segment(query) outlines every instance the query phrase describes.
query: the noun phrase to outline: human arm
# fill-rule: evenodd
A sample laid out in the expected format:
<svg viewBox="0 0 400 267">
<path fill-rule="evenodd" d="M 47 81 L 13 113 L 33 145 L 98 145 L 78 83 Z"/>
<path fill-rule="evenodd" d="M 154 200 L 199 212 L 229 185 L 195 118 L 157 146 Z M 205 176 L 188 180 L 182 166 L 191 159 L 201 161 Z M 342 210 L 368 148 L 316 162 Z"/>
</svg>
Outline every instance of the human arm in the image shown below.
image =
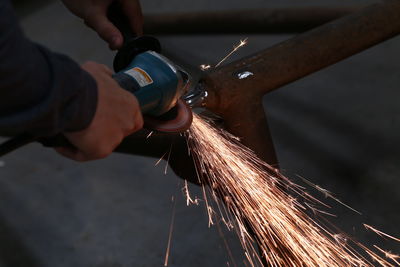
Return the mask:
<svg viewBox="0 0 400 267">
<path fill-rule="evenodd" d="M 97 89 L 96 82 L 87 72 L 82 70 L 80 66 L 66 56 L 52 52 L 44 47 L 32 42 L 25 37 L 19 25 L 9 0 L 0 0 L 0 133 L 7 133 L 13 135 L 25 132 L 35 136 L 50 136 L 65 131 L 83 130 L 91 121 L 95 113 L 97 102 Z"/>
<path fill-rule="evenodd" d="M 94 77 L 98 85 L 98 106 L 96 112 L 92 121 L 88 127 L 80 131 L 63 133 L 75 148 L 67 147 L 62 147 L 55 149 L 61 154 L 77 161 L 84 161 L 104 158 L 113 152 L 125 137 L 142 128 L 143 124 L 143 119 L 137 99 L 129 92 L 121 88 L 111 76 L 112 72 L 107 66 L 93 62 L 87 62 L 82 67 Z"/>
</svg>

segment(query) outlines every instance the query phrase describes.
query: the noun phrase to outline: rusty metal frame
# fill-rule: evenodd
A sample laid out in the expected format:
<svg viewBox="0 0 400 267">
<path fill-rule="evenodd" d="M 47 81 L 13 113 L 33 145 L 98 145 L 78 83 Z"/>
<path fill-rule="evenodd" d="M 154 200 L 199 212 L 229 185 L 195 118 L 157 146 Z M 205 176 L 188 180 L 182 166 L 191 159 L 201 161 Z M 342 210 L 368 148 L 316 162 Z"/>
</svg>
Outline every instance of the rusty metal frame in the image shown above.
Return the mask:
<svg viewBox="0 0 400 267">
<path fill-rule="evenodd" d="M 212 70 L 205 75 L 203 83 L 209 95 L 205 103 L 206 108 L 222 117 L 224 121 L 226 129 L 237 136 L 241 137 L 244 144 L 254 150 L 259 157 L 271 164 L 277 164 L 274 148 L 262 102 L 262 97 L 267 93 L 365 50 L 399 34 L 400 30 L 400 0 L 388 0 L 364 8 L 354 13 L 319 27 L 247 57 L 216 69 Z M 174 149 L 171 158 L 170 165 L 179 176 L 190 180 L 190 175 L 194 174 L 190 157 L 187 152 L 185 139 L 180 135 L 156 135 L 144 142 L 143 137 L 145 132 L 126 139 L 119 149 L 120 152 L 150 156 L 159 157 L 168 150 L 171 142 L 179 149 Z M 248 71 L 251 75 L 244 79 L 239 79 L 239 74 Z"/>
<path fill-rule="evenodd" d="M 155 14 L 147 14 L 145 17 L 144 31 L 148 34 L 164 35 L 169 34 L 178 35 L 182 34 L 186 35 L 201 34 L 240 34 L 244 33 L 248 34 L 255 33 L 296 33 L 303 32 L 357 11 L 363 6 L 327 7 L 313 6 L 311 7 L 299 7 L 239 10 L 219 11 L 208 11 L 185 13 Z"/>
</svg>

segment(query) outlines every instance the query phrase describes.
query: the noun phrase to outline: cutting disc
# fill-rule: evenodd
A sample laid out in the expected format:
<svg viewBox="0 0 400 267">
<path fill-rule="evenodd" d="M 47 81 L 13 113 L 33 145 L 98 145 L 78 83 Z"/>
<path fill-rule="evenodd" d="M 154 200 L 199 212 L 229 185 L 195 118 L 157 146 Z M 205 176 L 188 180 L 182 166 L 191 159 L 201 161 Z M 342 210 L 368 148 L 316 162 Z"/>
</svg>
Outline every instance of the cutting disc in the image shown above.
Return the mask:
<svg viewBox="0 0 400 267">
<path fill-rule="evenodd" d="M 180 99 L 177 103 L 176 106 L 166 113 L 161 116 L 157 117 L 149 116 L 144 116 L 144 127 L 148 129 L 153 130 L 160 132 L 171 133 L 180 133 L 186 131 L 190 126 L 192 122 L 193 118 L 192 110 L 186 103 L 186 102 Z"/>
</svg>

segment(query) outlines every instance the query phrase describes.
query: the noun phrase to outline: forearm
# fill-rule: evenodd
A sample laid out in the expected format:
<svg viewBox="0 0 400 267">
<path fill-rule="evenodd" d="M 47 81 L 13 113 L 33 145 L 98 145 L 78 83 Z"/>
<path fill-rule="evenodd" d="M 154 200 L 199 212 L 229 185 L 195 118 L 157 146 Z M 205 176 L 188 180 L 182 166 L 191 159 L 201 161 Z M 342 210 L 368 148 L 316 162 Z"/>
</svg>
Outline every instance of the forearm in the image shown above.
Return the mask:
<svg viewBox="0 0 400 267">
<path fill-rule="evenodd" d="M 72 60 L 65 56 L 53 53 L 46 49 L 27 40 L 20 29 L 9 0 L 0 0 L 0 133 L 15 134 L 26 132 L 36 135 L 45 136 L 67 131 L 81 130 L 87 127 L 91 121 L 96 109 L 97 97 L 97 87 L 95 82 L 89 74 L 85 72 Z"/>
</svg>

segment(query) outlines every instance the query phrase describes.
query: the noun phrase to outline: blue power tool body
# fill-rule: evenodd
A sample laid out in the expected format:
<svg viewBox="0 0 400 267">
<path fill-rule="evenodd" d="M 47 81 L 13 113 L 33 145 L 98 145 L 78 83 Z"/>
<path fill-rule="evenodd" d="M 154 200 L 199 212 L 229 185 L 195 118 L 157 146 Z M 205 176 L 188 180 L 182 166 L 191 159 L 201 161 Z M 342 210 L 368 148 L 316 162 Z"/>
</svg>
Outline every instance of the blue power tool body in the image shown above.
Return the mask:
<svg viewBox="0 0 400 267">
<path fill-rule="evenodd" d="M 159 46 L 154 44 L 159 42 L 155 38 L 146 36 L 132 39 L 129 44 L 119 51 L 114 61 L 114 68 L 117 72 L 112 76 L 121 87 L 135 95 L 138 99 L 145 123 L 145 128 L 162 132 L 182 132 L 186 130 L 190 127 L 192 120 L 192 113 L 190 108 L 181 98 L 188 93 L 191 82 L 191 77 L 187 72 L 159 53 L 155 51 Z"/>
<path fill-rule="evenodd" d="M 125 89 L 133 93 L 138 99 L 143 113 L 154 116 L 159 116 L 170 110 L 178 100 L 182 96 L 188 91 L 190 84 L 190 76 L 180 68 L 174 65 L 165 57 L 153 51 L 148 51 L 137 55 L 127 67 L 112 77 Z"/>
<path fill-rule="evenodd" d="M 122 87 L 134 94 L 138 98 L 142 113 L 154 116 L 159 116 L 170 110 L 173 106 L 172 105 L 180 96 L 178 91 L 184 91 L 183 87 L 179 88 L 178 85 L 182 84 L 182 75 L 172 68 L 158 55 L 155 52 L 147 51 L 136 56 L 128 67 L 112 76 L 120 85 Z"/>
</svg>

